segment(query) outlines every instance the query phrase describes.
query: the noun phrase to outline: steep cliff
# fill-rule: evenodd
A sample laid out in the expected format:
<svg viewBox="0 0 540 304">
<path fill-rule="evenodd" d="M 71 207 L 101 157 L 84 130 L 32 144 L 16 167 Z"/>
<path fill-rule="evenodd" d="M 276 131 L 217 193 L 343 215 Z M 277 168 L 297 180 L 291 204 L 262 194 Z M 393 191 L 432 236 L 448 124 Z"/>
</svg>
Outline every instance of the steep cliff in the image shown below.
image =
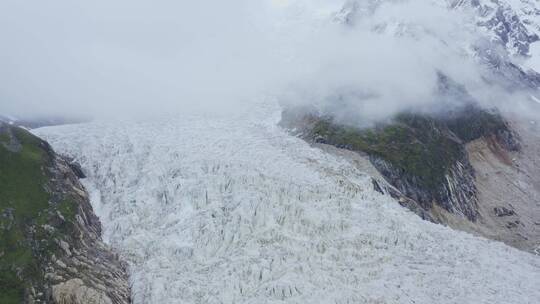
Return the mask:
<svg viewBox="0 0 540 304">
<path fill-rule="evenodd" d="M 20 128 L 0 123 L 0 303 L 129 303 L 130 299 L 126 268 L 118 258 L 100 239 L 101 229 L 100 222 L 94 214 L 86 192 L 78 180 L 82 173 L 79 168 L 66 159 L 56 154 L 46 142 Z"/>
<path fill-rule="evenodd" d="M 302 137 L 313 142 L 328 144 L 358 152 L 366 153 L 373 164 L 387 181 L 407 197 L 417 202 L 425 210 L 430 210 L 435 203 L 451 213 L 462 215 L 474 222 L 478 215 L 477 209 L 476 188 L 474 184 L 474 171 L 469 162 L 465 148 L 465 143 L 484 136 L 491 136 L 497 141 L 502 143 L 510 149 L 518 149 L 518 145 L 503 119 L 497 114 L 482 110 L 471 105 L 450 116 L 440 117 L 425 114 L 405 113 L 398 115 L 389 122 L 381 123 L 372 128 L 359 128 L 334 121 L 332 117 L 319 117 L 313 114 L 308 115 L 284 113 L 284 125 L 302 129 Z"/>
<path fill-rule="evenodd" d="M 403 113 L 384 123 L 380 123 L 370 128 L 359 128 L 339 123 L 332 117 L 319 115 L 312 109 L 288 109 L 283 114 L 281 124 L 314 145 L 331 153 L 350 160 L 374 178 L 374 188 L 398 198 L 400 203 L 424 219 L 448 225 L 455 228 L 500 241 L 521 249 L 534 252 L 540 251 L 540 196 L 539 181 L 540 175 L 538 122 L 503 116 L 495 111 L 485 110 L 473 104 L 468 104 L 459 111 L 447 111 L 444 115 L 436 114 Z"/>
</svg>

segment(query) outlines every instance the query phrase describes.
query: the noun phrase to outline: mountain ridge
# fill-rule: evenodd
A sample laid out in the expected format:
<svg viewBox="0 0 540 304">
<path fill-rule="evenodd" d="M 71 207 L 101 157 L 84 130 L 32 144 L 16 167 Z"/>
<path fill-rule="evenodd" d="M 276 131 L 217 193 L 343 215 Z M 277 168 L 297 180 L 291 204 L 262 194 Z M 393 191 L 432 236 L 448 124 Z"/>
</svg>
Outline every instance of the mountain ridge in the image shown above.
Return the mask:
<svg viewBox="0 0 540 304">
<path fill-rule="evenodd" d="M 130 303 L 129 288 L 125 266 L 111 250 L 101 240 L 101 224 L 94 214 L 84 188 L 78 181 L 81 171 L 71 162 L 56 154 L 46 142 L 34 136 L 24 129 L 0 122 L 0 251 L 2 258 L 0 265 L 2 272 L 0 279 L 0 299 L 2 303 L 49 303 L 76 304 L 89 303 Z"/>
</svg>

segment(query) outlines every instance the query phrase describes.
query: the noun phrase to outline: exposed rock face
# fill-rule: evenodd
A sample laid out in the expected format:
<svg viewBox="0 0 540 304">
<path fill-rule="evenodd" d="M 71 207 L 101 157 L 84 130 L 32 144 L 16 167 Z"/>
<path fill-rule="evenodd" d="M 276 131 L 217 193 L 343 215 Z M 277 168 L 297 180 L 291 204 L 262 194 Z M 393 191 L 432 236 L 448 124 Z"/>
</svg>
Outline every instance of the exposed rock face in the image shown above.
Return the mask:
<svg viewBox="0 0 540 304">
<path fill-rule="evenodd" d="M 519 144 L 503 119 L 496 113 L 489 112 L 472 105 L 467 105 L 461 111 L 441 117 L 435 115 L 404 113 L 397 116 L 390 122 L 379 124 L 373 128 L 363 129 L 345 125 L 341 125 L 330 117 L 320 117 L 310 112 L 303 117 L 295 110 L 284 113 L 283 125 L 290 128 L 297 128 L 305 139 L 316 142 L 367 154 L 372 164 L 382 175 L 386 181 L 406 197 L 418 203 L 427 212 L 436 204 L 451 213 L 461 215 L 473 222 L 478 218 L 477 201 L 474 171 L 469 161 L 465 148 L 465 143 L 484 136 L 489 136 L 509 149 L 519 150 Z"/>
<path fill-rule="evenodd" d="M 125 266 L 111 250 L 100 240 L 101 228 L 99 220 L 94 214 L 86 193 L 78 178 L 82 172 L 66 159 L 55 154 L 48 144 L 22 129 L 3 124 L 0 128 L 2 141 L 0 148 L 0 172 L 2 172 L 2 190 L 0 194 L 0 211 L 3 215 L 0 228 L 1 238 L 0 249 L 5 255 L 0 267 L 5 274 L 1 282 L 6 293 L 1 296 L 2 303 L 96 303 L 130 303 L 130 293 Z M 23 255 L 24 260 L 16 256 Z"/>
<path fill-rule="evenodd" d="M 456 161 L 452 167 L 448 169 L 445 175 L 445 180 L 434 190 L 425 189 L 419 181 L 420 177 L 408 173 L 377 157 L 370 157 L 372 164 L 378 169 L 388 182 L 399 190 L 404 196 L 414 201 L 419 203 L 423 210 L 429 211 L 432 207 L 434 203 L 438 204 L 446 210 L 452 213 L 462 215 L 474 222 L 478 216 L 477 207 L 476 188 L 474 182 L 474 172 L 466 157 Z M 418 214 L 418 209 L 414 211 Z"/>
<path fill-rule="evenodd" d="M 414 212 L 424 219 L 448 225 L 455 228 L 500 241 L 520 249 L 540 253 L 540 145 L 540 134 L 536 121 L 525 122 L 512 120 L 510 124 L 498 114 L 472 107 L 460 113 L 448 113 L 443 117 L 432 117 L 426 120 L 409 121 L 402 119 L 395 120 L 390 126 L 403 125 L 407 131 L 396 137 L 388 129 L 388 125 L 375 127 L 375 131 L 360 130 L 333 123 L 329 118 L 317 116 L 314 112 L 296 109 L 284 113 L 282 124 L 303 138 L 328 152 L 342 156 L 355 164 L 362 164 L 360 169 L 374 177 L 374 189 L 388 194 L 398 199 L 400 204 Z M 420 142 L 430 153 L 408 148 Z M 456 151 L 437 158 L 429 154 L 441 154 L 440 148 Z M 436 139 L 436 134 L 444 134 L 450 141 Z M 424 182 L 426 177 L 437 183 L 432 184 Z M 436 162 L 448 164 L 438 168 Z M 419 128 L 430 130 L 425 133 L 420 132 Z M 409 153 L 420 158 L 407 157 Z M 394 153 L 402 158 L 396 159 Z"/>
<path fill-rule="evenodd" d="M 94 289 L 87 286 L 82 280 L 77 278 L 78 279 L 71 279 L 67 281 L 53 286 L 52 290 L 54 303 L 62 303 L 85 304 L 114 304 L 104 291 Z"/>
<path fill-rule="evenodd" d="M 47 269 L 46 277 L 50 278 L 53 299 L 58 303 L 129 303 L 129 286 L 127 281 L 126 266 L 120 262 L 118 258 L 100 239 L 101 231 L 100 222 L 93 212 L 86 193 L 84 189 L 77 179 L 77 172 L 83 171 L 73 171 L 73 164 L 57 156 L 55 164 L 51 170 L 54 180 L 59 183 L 59 189 L 65 189 L 75 198 L 78 208 L 72 231 L 65 241 L 60 240 L 57 242 L 63 253 L 56 257 L 56 261 L 52 260 Z"/>
<path fill-rule="evenodd" d="M 373 178 L 372 182 L 374 190 L 380 193 L 389 195 L 398 200 L 399 204 L 414 212 L 423 219 L 436 223 L 440 222 L 435 218 L 417 202 L 407 197 L 396 188 L 387 182 L 381 173 L 373 165 L 368 156 L 362 153 L 338 148 L 334 146 L 320 143 L 313 143 L 314 146 L 325 151 L 326 152 L 348 160 L 362 172 L 364 172 Z"/>
<path fill-rule="evenodd" d="M 452 117 L 439 118 L 426 115 L 408 113 L 399 115 L 391 122 L 382 124 L 370 129 L 360 129 L 340 124 L 327 117 L 321 117 L 311 114 L 304 118 L 295 114 L 284 113 L 284 124 L 302 129 L 302 136 L 309 140 L 367 154 L 372 164 L 388 182 L 406 196 L 420 204 L 427 211 L 435 203 L 452 213 L 463 215 L 473 222 L 476 218 L 476 188 L 474 184 L 474 171 L 469 162 L 464 143 L 483 136 L 494 136 L 495 140 L 500 135 L 505 144 L 517 149 L 517 145 L 506 125 L 499 116 L 472 107 L 471 110 L 467 107 L 463 114 Z"/>
</svg>

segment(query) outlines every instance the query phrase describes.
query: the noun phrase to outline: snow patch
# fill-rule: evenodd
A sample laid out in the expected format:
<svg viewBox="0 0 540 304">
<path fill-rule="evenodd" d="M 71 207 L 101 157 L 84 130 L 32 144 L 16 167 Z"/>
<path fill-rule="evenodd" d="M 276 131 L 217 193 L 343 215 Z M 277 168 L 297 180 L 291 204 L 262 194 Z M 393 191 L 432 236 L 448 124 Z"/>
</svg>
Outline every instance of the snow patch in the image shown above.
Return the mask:
<svg viewBox="0 0 540 304">
<path fill-rule="evenodd" d="M 525 67 L 529 69 L 531 69 L 537 72 L 540 72 L 540 41 L 530 45 L 530 56 L 524 63 Z"/>
</svg>

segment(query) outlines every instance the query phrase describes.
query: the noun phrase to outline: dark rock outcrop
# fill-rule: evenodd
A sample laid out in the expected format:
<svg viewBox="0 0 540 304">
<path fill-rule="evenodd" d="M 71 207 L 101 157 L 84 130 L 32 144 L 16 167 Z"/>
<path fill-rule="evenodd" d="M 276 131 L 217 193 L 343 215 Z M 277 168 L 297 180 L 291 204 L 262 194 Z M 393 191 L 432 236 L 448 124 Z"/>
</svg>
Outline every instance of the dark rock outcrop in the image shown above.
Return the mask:
<svg viewBox="0 0 540 304">
<path fill-rule="evenodd" d="M 505 207 L 495 207 L 494 210 L 495 215 L 499 217 L 511 216 L 515 214 L 516 213 L 512 210 Z"/>
</svg>

